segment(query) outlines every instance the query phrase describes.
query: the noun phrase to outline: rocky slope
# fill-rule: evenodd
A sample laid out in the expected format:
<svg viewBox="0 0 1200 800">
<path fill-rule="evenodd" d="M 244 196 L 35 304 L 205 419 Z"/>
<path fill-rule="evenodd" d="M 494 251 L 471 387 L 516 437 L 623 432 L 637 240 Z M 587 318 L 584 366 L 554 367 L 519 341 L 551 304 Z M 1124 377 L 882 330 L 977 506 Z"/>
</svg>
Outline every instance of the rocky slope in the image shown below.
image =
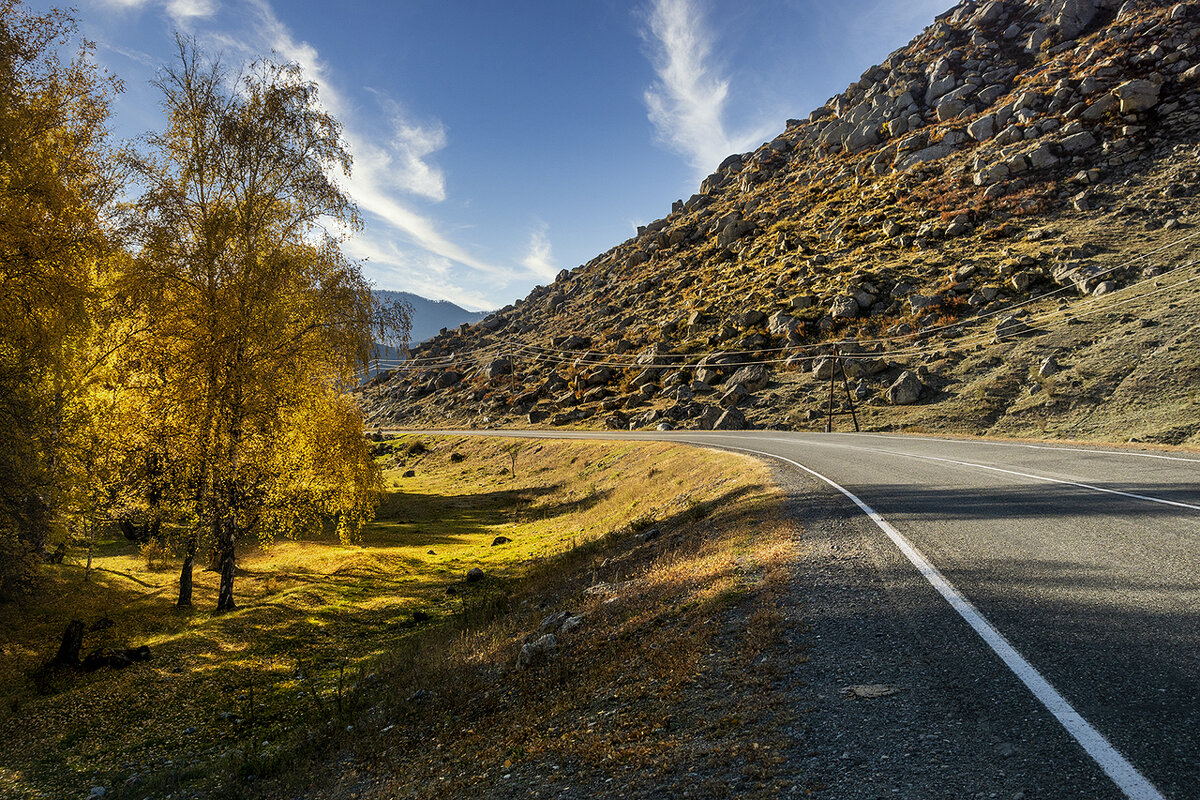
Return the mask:
<svg viewBox="0 0 1200 800">
<path fill-rule="evenodd" d="M 864 427 L 1200 443 L 1200 298 L 1200 227 L 1200 3 L 1093 0 L 964 0 L 840 94 L 751 153 L 729 155 L 690 198 L 628 240 L 474 325 L 462 325 L 419 346 L 409 366 L 376 379 L 360 396 L 369 426 L 564 425 L 619 428 L 824 427 L 829 406 L 846 411 L 852 399 Z"/>
</svg>

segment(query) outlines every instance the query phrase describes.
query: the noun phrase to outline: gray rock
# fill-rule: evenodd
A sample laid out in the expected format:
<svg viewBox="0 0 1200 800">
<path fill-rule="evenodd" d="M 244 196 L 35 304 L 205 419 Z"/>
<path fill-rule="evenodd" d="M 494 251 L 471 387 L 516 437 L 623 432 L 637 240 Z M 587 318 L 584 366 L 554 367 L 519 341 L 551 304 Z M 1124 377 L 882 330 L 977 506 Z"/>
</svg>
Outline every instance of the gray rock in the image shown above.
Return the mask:
<svg viewBox="0 0 1200 800">
<path fill-rule="evenodd" d="M 718 400 L 719 405 L 724 408 L 733 408 L 750 396 L 748 388 L 741 384 L 733 384 Z"/>
<path fill-rule="evenodd" d="M 924 385 L 912 371 L 905 371 L 898 377 L 896 381 L 887 388 L 885 395 L 887 402 L 893 405 L 903 405 L 914 404 L 919 398 Z"/>
<path fill-rule="evenodd" d="M 925 94 L 925 102 L 927 106 L 932 105 L 940 98 L 954 90 L 958 85 L 956 77 L 952 74 L 948 74 L 931 82 Z"/>
<path fill-rule="evenodd" d="M 1099 10 L 1107 5 L 1105 0 L 1054 0 L 1050 4 L 1048 10 L 1052 24 L 1057 26 L 1063 39 L 1070 40 L 1075 38 L 1086 29 L 1096 16 Z"/>
<path fill-rule="evenodd" d="M 1014 316 L 1006 316 L 997 323 L 995 334 L 996 341 L 1000 342 L 1007 341 L 1022 336 L 1030 335 L 1037 332 L 1037 331 L 1022 320 Z"/>
<path fill-rule="evenodd" d="M 990 186 L 1006 179 L 1010 173 L 1009 169 L 1005 163 L 1001 162 L 986 166 L 973 174 L 973 183 L 978 186 Z"/>
<path fill-rule="evenodd" d="M 780 336 L 788 336 L 800 329 L 800 322 L 793 317 L 781 311 L 778 311 L 771 315 L 768 321 L 768 328 L 773 335 Z"/>
<path fill-rule="evenodd" d="M 435 381 L 435 387 L 438 389 L 445 389 L 456 385 L 461 379 L 461 375 L 453 371 L 445 371 L 438 376 Z"/>
<path fill-rule="evenodd" d="M 906 156 L 897 162 L 896 168 L 901 171 L 907 171 L 920 164 L 945 157 L 951 154 L 954 150 L 949 145 L 938 144 L 921 149 Z"/>
<path fill-rule="evenodd" d="M 491 361 L 484 369 L 484 376 L 488 379 L 494 379 L 502 376 L 509 375 L 512 371 L 512 363 L 506 358 L 499 358 Z"/>
<path fill-rule="evenodd" d="M 976 141 L 985 141 L 991 138 L 995 132 L 995 124 L 996 120 L 994 115 L 986 115 L 971 123 L 967 128 L 967 133 Z"/>
<path fill-rule="evenodd" d="M 1118 108 L 1120 102 L 1114 94 L 1109 93 L 1100 96 L 1081 113 L 1080 118 L 1089 121 L 1097 121 L 1101 119 L 1110 112 Z"/>
<path fill-rule="evenodd" d="M 853 319 L 858 316 L 860 308 L 858 304 L 854 298 L 849 296 L 838 296 L 833 299 L 829 312 L 832 319 L 836 320 L 847 319 Z"/>
<path fill-rule="evenodd" d="M 478 582 L 484 578 L 484 573 L 482 569 L 478 567 L 475 567 L 468 571 L 466 577 L 466 581 L 470 583 Z"/>
<path fill-rule="evenodd" d="M 744 330 L 759 325 L 765 321 L 768 317 L 761 311 L 752 309 L 741 313 L 735 317 L 734 321 L 737 327 Z"/>
<path fill-rule="evenodd" d="M 845 137 L 842 142 L 843 147 L 849 154 L 856 154 L 879 143 L 878 126 L 872 123 L 852 129 Z"/>
<path fill-rule="evenodd" d="M 571 616 L 571 612 L 563 610 L 550 614 L 542 620 L 538 628 L 537 634 L 555 633 L 559 631 L 565 621 Z"/>
<path fill-rule="evenodd" d="M 557 649 L 557 639 L 554 634 L 548 633 L 531 642 L 524 644 L 521 649 L 516 662 L 517 669 L 524 669 L 551 658 Z"/>
<path fill-rule="evenodd" d="M 1143 111 L 1153 107 L 1158 102 L 1160 89 L 1160 85 L 1144 79 L 1137 79 L 1124 82 L 1114 89 L 1114 94 L 1120 102 L 1120 113 L 1125 114 Z"/>
<path fill-rule="evenodd" d="M 760 390 L 766 387 L 770 379 L 770 370 L 764 365 L 749 365 L 736 371 L 729 379 L 729 384 L 742 384 L 751 392 Z"/>
<path fill-rule="evenodd" d="M 1038 369 L 1037 374 L 1039 378 L 1047 378 L 1055 374 L 1060 371 L 1059 365 L 1053 356 L 1049 356 L 1042 361 Z"/>
<path fill-rule="evenodd" d="M 914 313 L 918 313 L 937 305 L 941 301 L 937 297 L 914 294 L 909 297 L 910 310 Z"/>
<path fill-rule="evenodd" d="M 1065 137 L 1059 142 L 1059 146 L 1068 154 L 1076 154 L 1089 149 L 1095 146 L 1097 141 L 1094 135 L 1090 132 L 1086 131 L 1082 131 Z"/>
<path fill-rule="evenodd" d="M 751 427 L 742 412 L 736 408 L 728 408 L 721 416 L 713 427 L 714 430 L 745 430 Z"/>
<path fill-rule="evenodd" d="M 1058 159 L 1053 152 L 1049 144 L 1045 144 L 1032 151 L 1028 156 L 1031 167 L 1035 169 L 1039 169 L 1051 167 L 1058 163 Z"/>
</svg>

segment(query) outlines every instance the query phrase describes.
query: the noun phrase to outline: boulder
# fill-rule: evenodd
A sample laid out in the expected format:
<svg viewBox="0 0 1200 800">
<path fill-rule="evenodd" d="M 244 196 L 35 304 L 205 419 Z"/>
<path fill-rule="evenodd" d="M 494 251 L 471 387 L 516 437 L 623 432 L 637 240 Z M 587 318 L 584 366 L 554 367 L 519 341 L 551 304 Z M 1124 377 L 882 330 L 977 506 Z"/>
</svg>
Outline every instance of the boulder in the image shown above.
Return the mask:
<svg viewBox="0 0 1200 800">
<path fill-rule="evenodd" d="M 915 314 L 927 310 L 936 306 L 941 302 L 940 298 L 933 296 L 927 296 L 916 294 L 909 296 L 909 303 L 911 312 Z"/>
<path fill-rule="evenodd" d="M 1025 322 L 1014 316 L 1006 316 L 996 325 L 995 332 L 995 338 L 997 342 L 1004 342 L 1018 337 L 1030 335 L 1038 332 Z"/>
<path fill-rule="evenodd" d="M 484 376 L 489 379 L 495 379 L 495 378 L 511 374 L 512 370 L 512 363 L 506 358 L 497 358 L 488 363 L 484 370 Z"/>
<path fill-rule="evenodd" d="M 995 119 L 994 115 L 987 115 L 978 119 L 967 127 L 967 133 L 973 139 L 981 142 L 992 138 L 995 132 Z"/>
<path fill-rule="evenodd" d="M 719 405 L 724 408 L 731 408 L 736 406 L 750 396 L 749 390 L 743 384 L 733 384 L 719 399 Z"/>
<path fill-rule="evenodd" d="M 517 669 L 524 669 L 551 658 L 557 649 L 557 637 L 551 633 L 547 633 L 534 640 L 523 645 L 518 656 L 516 664 Z"/>
<path fill-rule="evenodd" d="M 735 317 L 734 322 L 737 327 L 743 330 L 757 326 L 763 323 L 767 318 L 766 314 L 758 310 L 752 309 L 743 312 Z"/>
<path fill-rule="evenodd" d="M 435 388 L 439 390 L 449 388 L 457 384 L 461 379 L 461 375 L 456 372 L 448 370 L 440 374 L 435 381 Z"/>
<path fill-rule="evenodd" d="M 751 392 L 760 390 L 766 387 L 770 378 L 770 370 L 764 365 L 749 365 L 736 371 L 729 379 L 729 384 L 742 384 Z"/>
<path fill-rule="evenodd" d="M 1157 104 L 1159 97 L 1160 85 L 1144 79 L 1137 79 L 1124 82 L 1114 89 L 1114 94 L 1120 103 L 1120 113 L 1125 114 L 1138 112 L 1150 109 Z"/>
<path fill-rule="evenodd" d="M 769 331 L 776 336 L 786 337 L 799 330 L 801 323 L 793 317 L 781 311 L 778 311 L 770 316 L 767 322 Z"/>
<path fill-rule="evenodd" d="M 1109 3 L 1104 0 L 1053 0 L 1048 7 L 1048 11 L 1051 23 L 1058 27 L 1060 36 L 1065 40 L 1074 39 L 1088 27 L 1101 9 Z"/>
<path fill-rule="evenodd" d="M 885 395 L 887 402 L 893 405 L 906 405 L 915 403 L 919 399 L 923 386 L 919 378 L 911 371 L 905 371 L 898 377 L 896 381 L 887 388 Z"/>
<path fill-rule="evenodd" d="M 1091 132 L 1086 131 L 1083 131 L 1067 136 L 1060 140 L 1059 145 L 1063 151 L 1069 154 L 1076 154 L 1090 149 L 1096 145 L 1097 141 L 1095 137 Z"/>
<path fill-rule="evenodd" d="M 691 417 L 691 421 L 694 428 L 701 430 L 711 430 L 724 411 L 720 408 L 709 404 L 698 404 L 699 410 Z"/>
<path fill-rule="evenodd" d="M 741 430 L 750 429 L 751 427 L 742 412 L 736 408 L 729 408 L 724 412 L 713 426 L 713 430 Z"/>
<path fill-rule="evenodd" d="M 1046 378 L 1051 376 L 1060 371 L 1059 365 L 1053 356 L 1049 356 L 1042 361 L 1038 369 L 1037 374 L 1039 378 Z"/>
<path fill-rule="evenodd" d="M 1031 152 L 1028 156 L 1029 162 L 1032 168 L 1039 169 L 1051 167 L 1058 163 L 1058 159 L 1054 154 L 1049 145 L 1042 145 Z"/>
<path fill-rule="evenodd" d="M 857 317 L 860 309 L 858 303 L 853 297 L 842 295 L 834 298 L 830 308 L 830 315 L 833 320 L 852 319 Z"/>
</svg>

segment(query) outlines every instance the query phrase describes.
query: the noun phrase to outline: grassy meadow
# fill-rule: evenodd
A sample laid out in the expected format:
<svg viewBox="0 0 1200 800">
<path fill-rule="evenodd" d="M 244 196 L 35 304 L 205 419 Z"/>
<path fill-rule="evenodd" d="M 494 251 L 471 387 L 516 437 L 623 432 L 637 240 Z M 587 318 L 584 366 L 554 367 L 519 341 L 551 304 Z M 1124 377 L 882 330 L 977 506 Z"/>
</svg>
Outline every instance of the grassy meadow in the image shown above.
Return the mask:
<svg viewBox="0 0 1200 800">
<path fill-rule="evenodd" d="M 172 556 L 153 564 L 118 534 L 97 544 L 90 581 L 83 582 L 83 553 L 71 552 L 63 566 L 49 566 L 36 594 L 0 607 L 0 796 L 86 798 L 93 787 L 105 787 L 108 798 L 282 796 L 314 781 L 327 785 L 364 770 L 379 790 L 392 793 L 407 779 L 467 788 L 480 778 L 427 763 L 399 763 L 411 755 L 404 741 L 437 739 L 447 753 L 463 747 L 501 764 L 576 742 L 579 757 L 613 757 L 581 727 L 578 737 L 533 735 L 531 724 L 560 712 L 570 717 L 573 693 L 559 687 L 565 670 L 574 670 L 573 687 L 637 687 L 616 667 L 639 653 L 651 659 L 638 670 L 643 680 L 668 685 L 688 680 L 709 635 L 701 621 L 769 584 L 794 547 L 786 531 L 768 524 L 778 516 L 778 499 L 761 464 L 738 456 L 663 444 L 402 436 L 380 444 L 387 493 L 376 517 L 355 544 L 342 544 L 332 535 L 246 546 L 239 554 L 235 612 L 215 615 L 217 575 L 197 567 L 193 610 L 175 609 L 179 561 Z M 65 625 L 72 619 L 111 625 L 86 633 L 83 650 L 150 645 L 153 660 L 121 670 L 62 671 L 37 679 L 36 668 L 53 656 Z M 552 669 L 513 670 L 516 653 L 543 615 L 561 606 L 583 616 L 590 634 L 566 641 Z M 505 702 L 489 693 L 497 685 L 523 686 L 536 699 L 503 717 L 519 729 L 479 742 L 472 727 L 448 722 L 465 708 Z M 587 648 L 625 640 L 624 654 Z M 362 764 L 357 771 L 338 768 L 348 753 Z M 635 736 L 626 755 L 647 758 Z M 465 578 L 477 566 L 485 576 L 476 582 Z"/>
</svg>

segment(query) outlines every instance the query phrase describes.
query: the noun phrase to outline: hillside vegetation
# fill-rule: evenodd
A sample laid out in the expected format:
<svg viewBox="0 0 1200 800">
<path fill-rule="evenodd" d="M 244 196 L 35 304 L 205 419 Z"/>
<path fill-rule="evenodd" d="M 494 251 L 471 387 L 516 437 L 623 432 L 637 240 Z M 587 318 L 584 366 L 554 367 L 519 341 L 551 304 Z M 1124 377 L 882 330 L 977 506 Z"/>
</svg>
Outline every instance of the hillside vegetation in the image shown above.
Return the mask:
<svg viewBox="0 0 1200 800">
<path fill-rule="evenodd" d="M 633 428 L 823 428 L 834 374 L 834 411 L 856 403 L 868 428 L 1197 443 L 1197 377 L 1198 182 L 1200 178 L 1200 4 L 1141 0 L 963 1 L 837 96 L 754 151 L 727 157 L 694 195 L 631 238 L 477 324 L 440 335 L 417 350 L 409 366 L 379 378 L 360 398 L 371 424 L 417 426 L 443 424 Z M 840 353 L 846 377 L 827 357 Z"/>
</svg>

